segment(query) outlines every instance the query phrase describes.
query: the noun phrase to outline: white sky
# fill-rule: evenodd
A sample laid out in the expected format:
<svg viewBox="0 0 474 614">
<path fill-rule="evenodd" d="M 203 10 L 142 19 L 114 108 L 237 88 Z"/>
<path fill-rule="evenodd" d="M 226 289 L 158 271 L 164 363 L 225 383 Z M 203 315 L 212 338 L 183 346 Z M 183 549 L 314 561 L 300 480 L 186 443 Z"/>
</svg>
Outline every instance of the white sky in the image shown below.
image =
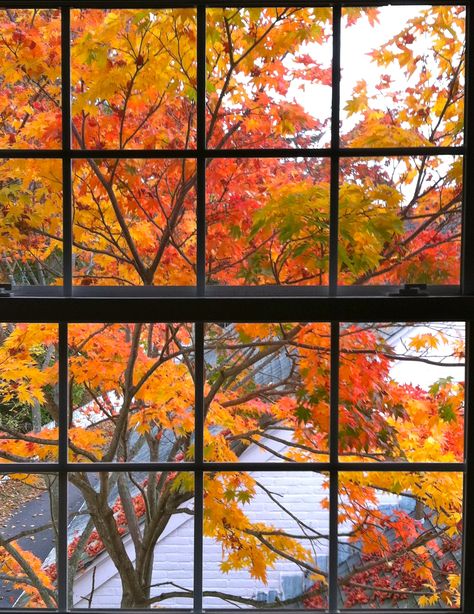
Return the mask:
<svg viewBox="0 0 474 614">
<path fill-rule="evenodd" d="M 426 7 L 414 6 L 390 6 L 379 8 L 379 23 L 372 27 L 366 17 L 360 18 L 353 27 L 344 27 L 344 19 L 341 37 L 341 116 L 344 132 L 353 127 L 357 118 L 352 118 L 348 120 L 343 109 L 346 103 L 351 97 L 353 88 L 359 80 L 363 78 L 370 84 L 376 84 L 380 76 L 385 70 L 375 64 L 367 54 L 380 46 L 403 29 L 408 20 L 419 14 Z M 306 111 L 319 119 L 329 117 L 331 112 L 331 87 L 317 84 L 306 87 L 305 91 L 301 91 L 299 82 L 293 82 L 287 95 L 289 99 L 295 98 L 304 107 Z M 330 66 L 332 61 L 332 46 L 329 44 L 324 46 L 316 45 L 309 45 L 300 52 L 306 52 L 324 66 Z M 390 73 L 394 81 L 394 87 L 406 84 L 400 70 L 398 76 L 395 67 L 390 67 Z M 329 143 L 327 138 L 325 144 Z"/>
<path fill-rule="evenodd" d="M 465 382 L 465 366 L 453 367 L 432 365 L 414 361 L 397 361 L 390 370 L 391 377 L 401 384 L 410 384 L 428 390 L 431 385 L 441 378 L 451 377 L 457 382 Z M 446 344 L 440 343 L 439 347 L 426 353 L 425 357 L 436 362 L 445 360 L 451 363 L 457 361 L 450 356 L 452 349 L 451 341 L 455 339 L 465 339 L 465 328 L 463 324 L 448 323 L 441 327 L 448 340 Z M 435 329 L 439 330 L 441 326 L 437 325 L 434 329 L 427 326 L 416 326 L 408 328 L 409 334 L 397 342 L 394 348 L 396 354 L 402 355 L 407 353 L 406 346 L 410 339 L 418 335 L 435 333 Z M 412 355 L 423 355 L 411 349 L 408 353 Z"/>
</svg>

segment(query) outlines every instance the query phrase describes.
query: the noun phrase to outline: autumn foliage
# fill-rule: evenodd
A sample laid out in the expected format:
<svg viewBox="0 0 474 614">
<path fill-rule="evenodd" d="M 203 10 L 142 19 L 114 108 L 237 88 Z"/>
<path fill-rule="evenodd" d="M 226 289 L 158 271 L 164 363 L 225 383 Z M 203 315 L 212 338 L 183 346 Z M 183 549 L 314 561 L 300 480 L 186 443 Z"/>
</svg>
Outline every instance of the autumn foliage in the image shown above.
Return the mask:
<svg viewBox="0 0 474 614">
<path fill-rule="evenodd" d="M 196 163 L 197 124 L 196 15 L 195 9 L 127 10 L 72 9 L 71 14 L 71 57 L 72 145 L 75 150 L 100 150 L 104 157 L 78 156 L 72 163 L 73 279 L 76 286 L 194 286 L 197 280 Z M 330 8 L 208 9 L 207 14 L 206 131 L 209 150 L 235 150 L 235 157 L 208 157 L 206 169 L 206 283 L 210 285 L 328 286 L 329 278 L 331 162 L 323 153 L 330 145 L 332 17 Z M 357 569 L 340 564 L 339 589 L 342 607 L 459 606 L 463 475 L 457 472 L 381 471 L 376 465 L 387 461 L 462 463 L 464 455 L 464 380 L 441 371 L 464 366 L 463 329 L 453 324 L 345 324 L 340 325 L 339 458 L 347 463 L 366 461 L 370 470 L 339 473 L 339 541 L 357 561 Z M 92 566 L 96 556 L 107 552 L 121 579 L 123 608 L 166 606 L 170 599 L 192 599 L 194 589 L 169 580 L 153 586 L 153 556 L 174 515 L 193 515 L 194 477 L 185 464 L 195 459 L 196 330 L 189 324 L 69 324 L 69 461 L 84 463 L 84 470 L 70 473 L 71 487 L 84 502 L 82 531 L 69 535 L 69 599 L 76 574 Z M 342 156 L 339 171 L 339 285 L 397 285 L 408 282 L 459 284 L 463 161 L 461 155 L 429 155 L 430 146 L 457 146 L 463 143 L 464 8 L 439 6 L 417 9 L 401 21 L 399 31 L 370 53 L 372 76 L 352 82 L 343 62 L 343 91 L 341 144 L 348 148 L 387 147 L 384 157 Z M 329 461 L 331 332 L 329 323 L 207 324 L 205 327 L 204 461 L 236 462 L 252 447 L 281 463 Z M 328 535 L 316 526 L 289 533 L 271 522 L 255 522 L 250 511 L 258 496 L 265 496 L 290 517 L 291 509 L 250 472 L 206 472 L 204 482 L 204 534 L 221 545 L 223 574 L 244 569 L 254 581 L 267 584 L 269 572 L 284 560 L 305 574 L 305 592 L 282 606 L 327 608 L 328 572 L 317 561 L 328 549 Z M 60 13 L 53 9 L 24 10 L 2 9 L 0 13 L 0 148 L 60 150 L 64 128 L 61 124 Z M 0 462 L 58 461 L 58 327 L 54 324 L 2 324 L 0 332 Z M 62 164 L 52 158 L 7 158 L 0 161 L 0 267 L 3 277 L 17 285 L 62 286 Z M 21 591 L 20 606 L 56 607 L 56 555 L 43 560 L 24 547 L 21 535 L 0 535 L 0 580 Z M 9 474 L 12 478 L 50 498 L 52 548 L 58 539 L 58 486 L 53 466 L 51 475 Z M 343 9 L 343 32 L 386 28 L 397 9 Z M 183 470 L 93 473 L 97 461 L 183 463 Z M 234 604 L 262 607 L 254 597 L 206 589 L 203 596 Z M 405 363 L 425 369 L 430 383 L 405 382 L 395 370 Z M 134 150 L 180 150 L 182 158 L 133 158 Z M 390 147 L 427 147 L 427 155 L 390 156 Z M 261 148 L 289 150 L 285 158 L 258 157 Z M 316 156 L 295 157 L 299 148 L 319 148 Z M 325 472 L 313 475 L 327 491 L 330 479 Z M 130 150 L 130 158 L 119 159 L 107 150 Z M 255 149 L 255 157 L 238 158 L 240 148 Z M 133 541 L 133 555 L 124 548 L 124 534 Z M 318 501 L 320 510 L 328 510 L 328 494 Z"/>
</svg>

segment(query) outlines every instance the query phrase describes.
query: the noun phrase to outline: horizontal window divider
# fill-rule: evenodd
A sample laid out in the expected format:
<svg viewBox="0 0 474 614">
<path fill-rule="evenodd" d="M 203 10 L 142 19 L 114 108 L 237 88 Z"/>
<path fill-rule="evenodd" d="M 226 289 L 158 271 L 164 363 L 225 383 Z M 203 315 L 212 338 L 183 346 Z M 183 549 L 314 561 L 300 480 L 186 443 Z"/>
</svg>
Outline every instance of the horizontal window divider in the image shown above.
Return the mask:
<svg viewBox="0 0 474 614">
<path fill-rule="evenodd" d="M 351 158 L 360 158 L 401 156 L 466 155 L 466 146 L 458 146 L 432 147 L 428 146 L 414 147 L 329 148 L 315 148 L 289 149 L 285 148 L 265 149 L 185 149 L 181 150 L 155 149 L 132 150 L 116 149 L 89 150 L 73 149 L 69 150 L 53 149 L 46 150 L 36 149 L 0 149 L 0 158 L 15 159 L 50 159 L 54 158 L 75 159 L 106 159 L 110 158 L 129 159 L 194 159 L 202 156 L 209 159 L 248 158 L 293 158 L 314 157 L 331 159 L 336 157 Z"/>
<path fill-rule="evenodd" d="M 164 297 L 169 299 L 183 297 L 199 297 L 197 286 L 72 286 L 72 298 L 153 298 Z M 203 297 L 212 298 L 222 297 L 227 298 L 254 298 L 265 297 L 269 298 L 280 297 L 294 298 L 305 297 L 329 297 L 329 286 L 288 286 L 276 285 L 254 286 L 228 286 L 206 285 Z M 401 287 L 397 285 L 371 286 L 337 286 L 337 297 L 384 297 L 390 295 L 397 294 Z M 30 297 L 41 298 L 63 297 L 68 296 L 63 290 L 63 286 L 33 286 L 13 286 L 13 295 L 17 298 L 26 298 Z M 460 285 L 434 285 L 427 287 L 428 295 L 433 297 L 440 296 L 461 296 Z"/>
<path fill-rule="evenodd" d="M 205 149 L 205 155 L 209 158 L 277 158 L 320 157 L 330 158 L 337 157 L 358 157 L 403 156 L 424 155 L 428 156 L 437 155 L 463 155 L 467 149 L 463 146 L 457 146 L 437 147 L 423 146 L 421 147 L 388 147 L 354 148 L 345 147 L 337 148 L 322 148 L 314 149 L 310 148 L 300 149 L 241 149 L 232 150 L 232 149 L 219 150 Z"/>
<path fill-rule="evenodd" d="M 244 3 L 234 0 L 227 2 L 220 0 L 196 0 L 192 2 L 185 0 L 176 0 L 176 2 L 161 3 L 157 0 L 145 0 L 135 3 L 131 0 L 114 0 L 110 2 L 103 0 L 57 0 L 39 0 L 35 3 L 30 0 L 3 1 L 2 6 L 9 8 L 55 8 L 60 7 L 83 8 L 148 8 L 152 9 L 163 8 L 185 8 L 198 6 L 221 7 L 247 7 L 282 6 L 289 7 L 293 6 L 304 7 L 331 7 L 338 3 L 334 2 L 311 0 L 306 0 L 286 2 L 282 0 L 275 0 L 271 3 L 267 0 L 248 0 Z M 466 5 L 466 1 L 446 0 L 442 1 L 432 0 L 367 0 L 363 2 L 361 1 L 344 2 L 343 7 L 376 6 L 403 5 L 427 5 L 431 6 L 442 5 Z"/>
<path fill-rule="evenodd" d="M 382 462 L 378 463 L 358 462 L 267 462 L 206 462 L 202 463 L 192 462 L 171 463 L 141 462 L 125 462 L 69 463 L 62 465 L 54 463 L 16 463 L 0 464 L 0 474 L 17 473 L 35 473 L 39 474 L 65 472 L 71 473 L 76 472 L 94 473 L 101 472 L 133 472 L 155 471 L 164 472 L 168 471 L 177 472 L 282 472 L 304 472 L 308 471 L 323 472 L 333 471 L 346 472 L 354 471 L 359 472 L 462 472 L 466 470 L 466 463 L 418 462 L 414 463 L 404 462 Z"/>
<path fill-rule="evenodd" d="M 375 612 L 382 614 L 390 612 L 393 614 L 398 611 L 395 609 L 387 609 L 365 610 L 359 609 L 355 610 L 343 609 L 339 608 L 336 610 L 302 610 L 308 612 L 338 612 L 357 612 L 357 614 L 372 614 Z M 452 608 L 436 608 L 436 610 L 432 609 L 407 610 L 403 609 L 403 614 L 420 614 L 420 612 L 436 612 L 436 614 L 444 614 L 456 612 L 466 612 L 466 614 L 471 614 L 469 611 Z M 256 608 L 249 610 L 253 614 L 261 614 L 264 612 L 284 612 L 284 614 L 301 614 L 301 610 L 290 610 L 287 608 L 271 608 L 267 607 L 262 609 Z M 120 614 L 137 614 L 137 612 L 150 612 L 150 610 L 142 610 L 138 608 L 135 610 L 112 610 L 104 608 L 94 608 L 92 612 L 120 612 Z M 196 610 L 172 608 L 174 609 L 160 608 L 160 614 L 169 614 L 179 612 L 194 612 Z M 236 612 L 235 608 L 214 608 L 206 608 L 202 611 L 216 614 L 219 612 Z M 82 608 L 74 608 L 73 612 L 87 612 L 90 614 L 91 610 Z M 15 614 L 18 612 L 25 612 L 25 614 L 31 614 L 31 610 L 23 610 L 15 608 Z M 40 612 L 49 612 L 45 608 Z M 51 611 L 57 612 L 56 609 Z M 58 614 L 62 614 L 61 610 Z"/>
<path fill-rule="evenodd" d="M 455 0 L 438 1 L 422 0 L 410 0 L 406 1 L 402 0 L 388 0 L 380 2 L 380 0 L 367 0 L 365 1 L 361 0 L 345 1 L 343 0 L 343 4 L 344 8 L 349 7 L 361 7 L 384 6 L 434 6 L 438 5 L 451 6 L 465 6 L 469 3 L 465 1 L 458 2 Z"/>
<path fill-rule="evenodd" d="M 70 612 L 79 613 L 104 613 L 137 614 L 145 612 L 149 614 L 150 609 L 143 609 L 137 608 L 132 610 L 122 609 L 98 608 L 88 609 L 76 608 L 69 610 L 55 610 L 44 608 L 37 610 L 43 614 L 50 612 L 55 612 L 55 614 L 65 614 Z M 434 609 L 403 609 L 403 614 L 420 614 L 420 612 L 431 612 L 435 611 L 438 614 L 444 614 L 456 612 L 463 612 L 470 614 L 467 610 L 449 608 L 438 608 Z M 268 613 L 301 614 L 301 610 L 291 610 L 287 608 L 267 608 L 262 609 L 254 608 L 250 609 L 253 614 L 257 614 Z M 398 610 L 385 608 L 379 608 L 370 610 L 356 609 L 357 614 L 373 614 L 375 610 L 378 614 L 389 613 L 393 614 Z M 169 608 L 159 607 L 160 614 L 178 614 L 182 612 L 197 612 L 188 608 Z M 236 609 L 221 607 L 217 608 L 208 607 L 202 611 L 215 613 L 222 612 L 236 613 Z M 15 614 L 31 614 L 32 610 L 24 608 L 14 608 Z M 335 612 L 339 613 L 344 612 L 354 612 L 354 609 L 346 609 L 338 608 Z M 319 612 L 323 613 L 332 612 L 326 608 L 325 610 L 305 610 L 308 612 Z M 3 609 L 0 612 L 5 613 L 12 611 Z"/>
<path fill-rule="evenodd" d="M 0 299 L 0 322 L 79 322 L 90 323 L 113 322 L 259 322 L 297 322 L 358 321 L 362 322 L 411 321 L 415 322 L 440 321 L 470 321 L 474 315 L 474 296 L 358 297 L 300 297 L 296 302 L 294 297 L 257 297 L 191 297 L 96 298 L 62 297 L 9 297 Z"/>
</svg>

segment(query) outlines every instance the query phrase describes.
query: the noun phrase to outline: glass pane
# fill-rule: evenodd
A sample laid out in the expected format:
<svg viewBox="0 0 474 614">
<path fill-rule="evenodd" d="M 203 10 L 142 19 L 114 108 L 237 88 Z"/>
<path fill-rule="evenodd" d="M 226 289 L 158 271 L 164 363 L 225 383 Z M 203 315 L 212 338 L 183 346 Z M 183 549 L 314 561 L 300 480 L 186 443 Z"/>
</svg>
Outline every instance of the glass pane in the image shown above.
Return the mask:
<svg viewBox="0 0 474 614">
<path fill-rule="evenodd" d="M 54 324 L 26 324 L 0 323 L 0 462 L 50 462 L 57 461 L 59 407 L 58 390 L 58 326 Z"/>
<path fill-rule="evenodd" d="M 366 285 L 381 284 L 402 285 L 406 283 L 459 284 L 460 274 L 462 209 L 463 189 L 463 159 L 459 156 L 345 159 L 341 163 L 339 210 L 339 283 L 345 285 Z"/>
<path fill-rule="evenodd" d="M 63 256 L 62 249 L 62 164 L 60 160 L 50 159 L 0 159 L 0 282 L 19 286 L 26 285 L 62 285 Z"/>
<path fill-rule="evenodd" d="M 462 144 L 464 123 L 465 6 L 386 6 L 378 8 L 343 8 L 341 68 L 342 144 L 353 147 L 447 146 Z"/>
<path fill-rule="evenodd" d="M 75 160 L 73 164 L 74 248 L 74 278 L 77 285 L 108 285 L 135 286 L 139 285 L 180 286 L 194 285 L 196 277 L 196 164 L 194 160 L 167 159 L 103 160 Z"/>
<path fill-rule="evenodd" d="M 329 242 L 329 160 L 311 159 L 215 159 L 208 162 L 207 183 L 207 220 L 206 267 L 208 283 L 224 285 L 305 285 L 326 286 L 328 282 Z"/>
<path fill-rule="evenodd" d="M 72 518 L 68 530 L 69 565 L 68 573 L 72 581 L 72 601 L 69 605 L 74 608 L 125 608 L 191 608 L 193 603 L 194 495 L 194 476 L 188 472 L 158 472 L 151 470 L 147 472 L 70 474 L 69 509 Z"/>
<path fill-rule="evenodd" d="M 195 146 L 196 59 L 196 34 L 195 9 L 166 9 L 156 10 L 138 9 L 77 9 L 71 11 L 73 146 L 80 149 L 181 149 Z"/>
<path fill-rule="evenodd" d="M 209 9 L 207 13 L 207 61 L 209 69 L 207 85 L 207 134 L 209 146 L 214 148 L 323 147 L 329 145 L 331 107 L 332 13 L 330 8 L 231 8 Z"/>
<path fill-rule="evenodd" d="M 395 472 L 344 472 L 339 475 L 339 543 L 338 588 L 340 607 L 358 609 L 386 608 L 415 610 L 421 607 L 436 608 L 459 608 L 463 539 L 462 534 L 463 474 L 454 472 L 435 473 Z"/>
<path fill-rule="evenodd" d="M 61 147 L 61 32 L 60 11 L 56 9 L 2 9 L 0 11 L 0 44 L 2 59 L 2 68 L 0 72 L 0 148 L 15 148 L 52 149 Z"/>
<path fill-rule="evenodd" d="M 329 477 L 320 473 L 294 471 L 290 473 L 266 472 L 216 472 L 204 475 L 204 607 L 211 609 L 227 607 L 254 608 L 327 609 L 329 514 L 328 509 L 328 495 Z"/>
<path fill-rule="evenodd" d="M 330 326 L 326 323 L 308 324 L 210 324 L 206 326 L 205 341 L 206 387 L 205 392 L 205 460 L 215 462 L 326 461 L 328 456 L 330 352 Z"/>
<path fill-rule="evenodd" d="M 194 333 L 192 324 L 69 324 L 70 422 L 70 460 L 78 462 L 112 461 L 141 462 L 175 462 L 192 460 L 194 452 Z"/>
<path fill-rule="evenodd" d="M 435 323 L 341 324 L 339 411 L 339 452 L 344 461 L 380 462 L 385 461 L 425 462 L 464 462 L 464 379 L 465 323 Z"/>
<path fill-rule="evenodd" d="M 58 502 L 59 481 L 57 474 L 4 474 L 0 475 L 0 559 L 2 567 L 0 581 L 0 608 L 5 609 L 13 608 L 50 609 L 57 608 L 57 566 L 56 551 L 59 507 Z"/>
</svg>

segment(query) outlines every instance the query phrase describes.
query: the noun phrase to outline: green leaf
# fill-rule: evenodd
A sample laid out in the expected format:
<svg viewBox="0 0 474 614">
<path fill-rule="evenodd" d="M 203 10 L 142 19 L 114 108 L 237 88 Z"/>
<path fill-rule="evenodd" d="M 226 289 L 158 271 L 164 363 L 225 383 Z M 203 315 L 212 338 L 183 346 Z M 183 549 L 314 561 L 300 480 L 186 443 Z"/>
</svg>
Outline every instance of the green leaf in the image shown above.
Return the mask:
<svg viewBox="0 0 474 614">
<path fill-rule="evenodd" d="M 298 406 L 296 409 L 295 414 L 298 419 L 299 422 L 303 422 L 306 423 L 311 419 L 311 413 L 310 409 L 304 406 Z"/>
</svg>

